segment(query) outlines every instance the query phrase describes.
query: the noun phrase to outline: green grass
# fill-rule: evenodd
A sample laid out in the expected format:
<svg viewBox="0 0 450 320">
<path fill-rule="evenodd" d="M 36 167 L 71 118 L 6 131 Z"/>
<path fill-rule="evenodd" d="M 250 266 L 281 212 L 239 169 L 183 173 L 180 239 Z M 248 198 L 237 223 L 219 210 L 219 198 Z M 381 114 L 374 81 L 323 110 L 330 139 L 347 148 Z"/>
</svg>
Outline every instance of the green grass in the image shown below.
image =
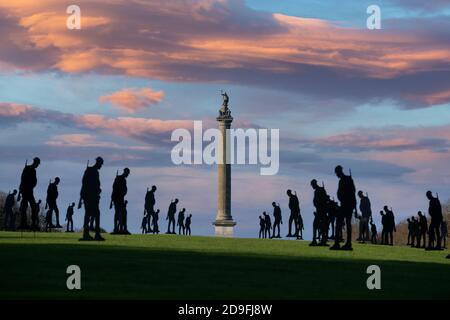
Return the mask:
<svg viewBox="0 0 450 320">
<path fill-rule="evenodd" d="M 49 298 L 66 299 L 244 299 L 434 299 L 450 299 L 450 260 L 444 257 L 449 253 L 444 251 L 432 252 L 406 247 L 391 247 L 354 244 L 354 252 L 335 252 L 322 247 L 309 247 L 307 242 L 250 239 L 201 237 L 187 237 L 160 235 L 105 236 L 106 242 L 78 242 L 79 234 L 54 233 L 46 234 L 18 233 L 0 232 L 0 299 L 45 299 Z M 69 291 L 66 287 L 66 267 L 72 264 L 80 265 L 82 275 L 82 290 Z M 380 265 L 383 290 L 368 290 L 366 286 L 366 267 L 372 264 Z"/>
</svg>

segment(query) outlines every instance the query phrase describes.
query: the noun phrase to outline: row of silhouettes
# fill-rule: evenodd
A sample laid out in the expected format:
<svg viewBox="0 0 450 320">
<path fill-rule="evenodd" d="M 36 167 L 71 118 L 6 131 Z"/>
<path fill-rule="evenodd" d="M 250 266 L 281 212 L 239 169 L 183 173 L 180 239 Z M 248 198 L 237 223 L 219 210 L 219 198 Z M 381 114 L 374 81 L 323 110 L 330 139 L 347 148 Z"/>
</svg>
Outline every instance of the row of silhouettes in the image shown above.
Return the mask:
<svg viewBox="0 0 450 320">
<path fill-rule="evenodd" d="M 15 190 L 6 197 L 4 209 L 5 214 L 4 225 L 5 230 L 16 230 L 15 217 L 13 210 L 16 202 L 20 202 L 20 223 L 17 229 L 39 231 L 39 215 L 41 200 L 36 202 L 34 192 L 37 182 L 36 170 L 40 164 L 40 158 L 34 158 L 31 165 L 26 162 L 21 176 L 19 190 Z M 94 166 L 89 166 L 89 161 L 84 172 L 78 205 L 78 209 L 85 208 L 82 240 L 86 241 L 93 240 L 102 241 L 100 222 L 100 211 L 99 204 L 102 191 L 101 186 L 99 172 L 103 165 L 104 161 L 101 157 L 97 157 Z M 130 174 L 130 168 L 125 168 L 122 174 L 117 173 L 113 184 L 109 209 L 114 209 L 114 228 L 112 234 L 130 234 L 127 225 L 127 206 L 128 202 L 125 198 L 127 194 L 127 178 Z M 50 181 L 47 189 L 45 223 L 45 230 L 48 231 L 54 228 L 61 228 L 57 201 L 59 194 L 57 189 L 61 179 L 57 176 L 54 181 Z M 156 234 L 160 232 L 158 223 L 160 209 L 155 210 L 155 194 L 157 187 L 153 186 L 146 191 L 145 199 L 144 214 L 141 227 L 143 233 L 151 233 Z M 192 215 L 185 216 L 187 209 L 183 208 L 178 214 L 176 226 L 178 226 L 178 234 L 191 235 L 191 227 Z M 179 200 L 175 199 L 170 203 L 166 219 L 168 223 L 167 234 L 175 234 L 175 217 Z M 74 202 L 69 205 L 66 215 L 66 232 L 74 232 L 73 219 L 75 204 Z M 31 211 L 31 224 L 28 224 L 27 212 L 29 207 Z M 53 214 L 55 215 L 56 225 L 53 224 Z M 90 231 L 94 231 L 94 237 L 90 236 Z"/>
<path fill-rule="evenodd" d="M 357 193 L 351 171 L 349 175 L 344 174 L 342 166 L 337 166 L 334 171 L 338 179 L 337 201 L 328 194 L 323 183 L 319 185 L 315 178 L 310 183 L 314 193 L 313 202 L 315 209 L 313 223 L 313 239 L 309 246 L 328 246 L 328 240 L 334 240 L 334 244 L 329 249 L 334 250 L 352 250 L 352 215 L 359 221 L 359 235 L 357 240 L 362 243 L 370 242 L 376 244 L 393 245 L 394 237 L 396 230 L 395 216 L 393 210 L 386 205 L 380 212 L 382 228 L 380 240 L 378 236 L 377 228 L 373 221 L 371 204 L 368 194 L 361 190 Z M 441 203 L 438 197 L 434 197 L 431 191 L 426 191 L 426 197 L 429 202 L 428 214 L 431 220 L 428 226 L 426 218 L 420 211 L 418 221 L 414 218 L 408 219 L 409 229 L 408 244 L 419 246 L 422 238 L 422 246 L 428 250 L 440 250 L 446 245 L 445 240 L 447 236 L 447 224 L 443 219 Z M 287 189 L 287 195 L 289 199 L 288 205 L 290 212 L 287 237 L 294 237 L 302 241 L 304 227 L 297 193 Z M 259 218 L 260 227 L 259 232 L 259 238 L 280 238 L 280 226 L 283 222 L 280 204 L 272 202 L 274 224 L 269 216 L 265 211 Z M 344 231 L 346 231 L 345 243 L 342 247 L 340 243 L 344 241 Z M 428 245 L 425 245 L 426 235 L 428 235 Z M 357 195 L 360 201 L 358 207 Z"/>
</svg>

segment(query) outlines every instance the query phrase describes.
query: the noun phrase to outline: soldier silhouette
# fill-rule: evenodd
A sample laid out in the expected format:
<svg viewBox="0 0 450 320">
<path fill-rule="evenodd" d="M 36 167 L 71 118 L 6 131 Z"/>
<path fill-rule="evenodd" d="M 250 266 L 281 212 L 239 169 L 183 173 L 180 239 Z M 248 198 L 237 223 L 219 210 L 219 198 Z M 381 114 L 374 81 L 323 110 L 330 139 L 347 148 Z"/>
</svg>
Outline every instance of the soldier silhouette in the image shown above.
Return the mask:
<svg viewBox="0 0 450 320">
<path fill-rule="evenodd" d="M 425 248 L 426 246 L 426 236 L 428 229 L 428 225 L 426 217 L 422 213 L 421 211 L 418 212 L 419 220 L 419 225 L 417 239 L 417 248 L 420 248 L 422 239 L 423 239 L 423 243 L 422 247 Z"/>
<path fill-rule="evenodd" d="M 111 197 L 110 208 L 111 210 L 113 205 L 115 210 L 114 217 L 114 229 L 112 234 L 130 234 L 127 228 L 127 215 L 125 201 L 125 197 L 127 194 L 127 182 L 126 180 L 130 173 L 130 168 L 124 168 L 122 175 L 117 175 L 113 183 Z"/>
<path fill-rule="evenodd" d="M 327 207 L 328 215 L 328 225 L 327 230 L 331 225 L 331 229 L 332 235 L 328 238 L 335 241 L 335 223 L 339 208 L 337 203 L 328 196 L 328 209 Z"/>
<path fill-rule="evenodd" d="M 384 210 L 386 218 L 387 226 L 385 234 L 385 240 L 384 242 L 385 244 L 393 246 L 393 233 L 396 232 L 395 219 L 395 217 L 393 211 L 388 208 L 388 206 L 384 206 Z"/>
<path fill-rule="evenodd" d="M 73 219 L 75 203 L 72 203 L 68 206 L 66 214 L 66 218 L 65 220 L 67 221 L 66 232 L 74 232 L 73 225 Z"/>
<path fill-rule="evenodd" d="M 266 212 L 263 212 L 264 220 L 264 238 L 271 238 L 271 231 L 272 225 L 270 217 Z"/>
<path fill-rule="evenodd" d="M 377 244 L 377 228 L 375 224 L 373 223 L 373 219 L 370 220 L 371 236 L 371 243 L 373 244 Z"/>
<path fill-rule="evenodd" d="M 34 188 L 36 187 L 37 183 L 36 169 L 40 164 L 40 159 L 36 157 L 31 165 L 26 164 L 24 168 L 21 176 L 21 180 L 19 188 L 18 202 L 21 196 L 22 200 L 20 206 L 20 214 L 21 218 L 20 222 L 19 229 L 24 229 L 39 230 L 38 221 L 38 210 L 36 202 L 34 196 Z M 27 222 L 27 214 L 28 204 L 31 208 L 31 228 Z"/>
<path fill-rule="evenodd" d="M 360 241 L 364 242 L 369 240 L 369 222 L 372 216 L 371 204 L 368 195 L 364 195 L 363 191 L 359 190 L 361 191 L 358 191 L 358 195 L 360 199 L 360 203 L 359 208 L 361 213 L 360 224 L 360 231 L 359 229 L 360 237 Z"/>
<path fill-rule="evenodd" d="M 149 191 L 147 187 L 147 190 L 145 198 L 145 204 L 144 209 L 147 214 L 148 220 L 147 218 L 148 228 L 149 232 L 153 232 L 152 231 L 151 225 L 153 224 L 151 220 L 153 217 L 155 212 L 154 210 L 154 206 L 156 202 L 155 199 L 155 193 L 157 189 L 157 188 L 154 184 Z"/>
<path fill-rule="evenodd" d="M 384 211 L 380 211 L 381 219 L 382 228 L 381 237 L 381 244 L 386 244 L 385 241 L 387 238 L 387 232 L 388 226 L 386 214 L 385 215 Z"/>
<path fill-rule="evenodd" d="M 335 240 L 335 244 L 329 249 L 334 250 L 352 250 L 351 238 L 352 232 L 351 220 L 353 212 L 357 216 L 356 207 L 356 198 L 355 194 L 356 190 L 352 177 L 344 174 L 342 166 L 338 165 L 335 169 L 335 174 L 339 179 L 339 183 L 337 193 L 338 200 L 340 201 L 340 213 L 341 219 L 338 219 L 337 225 L 337 229 L 342 229 L 343 219 L 345 219 L 346 230 L 347 232 L 346 242 L 344 246 L 340 248 L 339 240 Z"/>
<path fill-rule="evenodd" d="M 260 240 L 262 238 L 264 238 L 265 226 L 265 222 L 263 217 L 261 216 L 259 216 L 259 221 L 260 225 L 259 236 Z"/>
<path fill-rule="evenodd" d="M 8 193 L 8 194 L 5 200 L 3 212 L 4 212 L 4 230 L 14 230 L 15 226 L 15 218 L 13 210 L 15 203 L 15 197 L 18 191 L 15 188 L 12 193 Z"/>
<path fill-rule="evenodd" d="M 47 189 L 46 208 L 48 207 L 48 210 L 46 215 L 47 223 L 47 228 L 63 228 L 60 224 L 59 217 L 59 209 L 57 205 L 57 199 L 59 194 L 58 191 L 58 186 L 60 182 L 60 177 L 55 177 L 54 182 L 50 182 Z M 56 226 L 53 225 L 52 220 L 53 212 L 55 213 L 56 221 Z"/>
<path fill-rule="evenodd" d="M 190 215 L 186 218 L 185 226 L 186 230 L 186 235 L 192 236 L 191 235 L 191 226 L 192 218 L 192 214 L 188 214 Z"/>
<path fill-rule="evenodd" d="M 409 217 L 407 220 L 408 235 L 407 240 L 407 245 L 411 245 L 412 233 L 412 223 Z"/>
<path fill-rule="evenodd" d="M 289 198 L 289 208 L 291 212 L 289 219 L 288 232 L 288 233 L 287 237 L 298 237 L 299 232 L 298 227 L 298 218 L 300 214 L 300 210 L 299 201 L 296 193 L 294 195 L 290 189 L 286 191 Z M 292 224 L 294 224 L 295 232 L 294 236 L 292 233 Z"/>
<path fill-rule="evenodd" d="M 302 217 L 303 216 L 299 213 L 296 221 L 295 221 L 298 235 L 296 239 L 299 240 L 303 240 L 303 235 L 304 225 Z"/>
<path fill-rule="evenodd" d="M 142 234 L 146 234 L 148 233 L 147 224 L 147 215 L 144 215 L 142 219 L 141 225 L 142 233 Z"/>
<path fill-rule="evenodd" d="M 160 210 L 158 208 L 154 213 L 152 218 L 153 228 L 153 234 L 159 234 L 159 232 L 160 232 L 158 223 Z"/>
<path fill-rule="evenodd" d="M 281 210 L 279 204 L 278 205 L 274 202 L 272 202 L 272 205 L 274 209 L 273 213 L 274 219 L 273 229 L 272 236 L 274 238 L 281 238 L 280 233 L 280 224 L 282 224 L 282 215 Z M 275 235 L 276 233 L 276 228 L 278 231 L 277 235 Z"/>
<path fill-rule="evenodd" d="M 411 241 L 410 243 L 411 247 L 416 247 L 419 241 L 420 228 L 420 224 L 418 220 L 413 216 L 410 221 L 411 221 Z"/>
<path fill-rule="evenodd" d="M 181 234 L 185 235 L 185 228 L 184 224 L 185 214 L 186 209 L 184 208 L 179 212 L 177 222 L 178 230 L 178 234 L 181 235 Z"/>
<path fill-rule="evenodd" d="M 103 241 L 105 239 L 101 236 L 100 229 L 100 211 L 99 207 L 100 195 L 102 191 L 100 182 L 99 171 L 102 167 L 104 162 L 102 158 L 98 157 L 95 164 L 91 167 L 87 166 L 82 179 L 82 185 L 80 193 L 80 200 L 78 206 L 79 210 L 84 202 L 85 213 L 83 227 L 83 236 L 80 240 L 88 241 L 91 240 Z M 93 239 L 89 233 L 89 222 L 92 217 L 95 224 L 95 235 Z"/>
<path fill-rule="evenodd" d="M 314 191 L 313 203 L 316 209 L 314 217 L 313 226 L 313 239 L 309 246 L 315 246 L 320 245 L 325 246 L 327 245 L 328 227 L 327 218 L 328 200 L 328 196 L 324 187 L 319 186 L 316 179 L 312 179 L 310 184 Z M 317 233 L 320 233 L 321 237 L 320 243 L 317 243 Z"/>
<path fill-rule="evenodd" d="M 426 195 L 429 201 L 429 207 L 428 212 L 431 218 L 429 229 L 430 234 L 429 237 L 429 242 L 427 250 L 441 250 L 441 234 L 440 232 L 441 224 L 443 220 L 442 209 L 440 201 L 438 197 L 433 197 L 432 192 L 427 190 Z M 436 240 L 436 246 L 433 246 L 431 240 Z"/>
<path fill-rule="evenodd" d="M 448 236 L 448 226 L 446 221 L 444 219 L 443 222 L 441 224 L 441 232 L 442 244 L 442 248 L 445 249 L 447 248 L 447 240 L 446 240 Z"/>
<path fill-rule="evenodd" d="M 168 220 L 168 227 L 167 234 L 176 234 L 175 229 L 175 218 L 176 210 L 177 212 L 176 206 L 179 200 L 177 199 L 175 199 L 175 200 L 171 202 L 169 206 L 167 215 L 166 220 Z M 172 226 L 172 232 L 171 229 L 171 224 Z"/>
</svg>

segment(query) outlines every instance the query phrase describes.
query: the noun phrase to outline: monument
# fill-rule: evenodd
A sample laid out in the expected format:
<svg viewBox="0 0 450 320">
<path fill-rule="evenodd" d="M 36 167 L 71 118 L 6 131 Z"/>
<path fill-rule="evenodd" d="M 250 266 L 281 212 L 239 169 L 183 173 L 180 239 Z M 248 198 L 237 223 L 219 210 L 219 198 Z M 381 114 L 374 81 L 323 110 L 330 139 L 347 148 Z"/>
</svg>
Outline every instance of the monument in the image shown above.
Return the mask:
<svg viewBox="0 0 450 320">
<path fill-rule="evenodd" d="M 216 119 L 219 124 L 219 129 L 221 133 L 221 137 L 218 150 L 219 155 L 218 172 L 218 209 L 216 219 L 214 223 L 216 236 L 232 237 L 234 232 L 234 227 L 236 224 L 231 215 L 231 166 L 229 156 L 230 158 L 230 145 L 229 141 L 230 137 L 229 132 L 233 118 L 228 107 L 229 98 L 226 92 L 222 93 L 223 103 L 219 111 L 219 115 Z"/>
</svg>

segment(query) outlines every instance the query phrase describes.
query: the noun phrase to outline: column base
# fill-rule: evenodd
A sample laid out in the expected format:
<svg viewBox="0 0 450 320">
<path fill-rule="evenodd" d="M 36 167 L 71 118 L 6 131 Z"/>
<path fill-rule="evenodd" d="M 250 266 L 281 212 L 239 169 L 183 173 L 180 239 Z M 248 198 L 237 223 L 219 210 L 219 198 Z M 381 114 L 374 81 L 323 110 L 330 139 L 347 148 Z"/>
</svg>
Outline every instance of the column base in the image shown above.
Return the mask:
<svg viewBox="0 0 450 320">
<path fill-rule="evenodd" d="M 234 235 L 234 227 L 236 224 L 236 222 L 232 221 L 217 221 L 212 224 L 215 226 L 215 235 L 219 237 L 233 237 Z"/>
</svg>

